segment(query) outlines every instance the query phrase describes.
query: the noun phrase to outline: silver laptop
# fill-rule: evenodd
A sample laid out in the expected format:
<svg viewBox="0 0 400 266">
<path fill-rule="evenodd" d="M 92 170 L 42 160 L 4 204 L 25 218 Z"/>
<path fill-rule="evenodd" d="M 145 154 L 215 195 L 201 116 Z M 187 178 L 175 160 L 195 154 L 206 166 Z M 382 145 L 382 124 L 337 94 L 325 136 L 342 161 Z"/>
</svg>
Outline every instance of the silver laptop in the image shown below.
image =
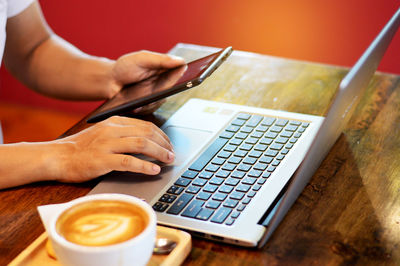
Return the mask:
<svg viewBox="0 0 400 266">
<path fill-rule="evenodd" d="M 173 143 L 176 155 L 176 159 L 173 165 L 163 166 L 160 176 L 152 177 L 131 173 L 115 172 L 108 174 L 90 193 L 124 193 L 145 199 L 156 211 L 159 224 L 190 231 L 193 235 L 238 245 L 251 247 L 264 245 L 301 192 L 341 133 L 369 82 L 400 23 L 400 8 L 341 82 L 335 97 L 325 117 L 258 108 L 196 99 L 191 99 L 178 110 L 162 127 Z"/>
</svg>

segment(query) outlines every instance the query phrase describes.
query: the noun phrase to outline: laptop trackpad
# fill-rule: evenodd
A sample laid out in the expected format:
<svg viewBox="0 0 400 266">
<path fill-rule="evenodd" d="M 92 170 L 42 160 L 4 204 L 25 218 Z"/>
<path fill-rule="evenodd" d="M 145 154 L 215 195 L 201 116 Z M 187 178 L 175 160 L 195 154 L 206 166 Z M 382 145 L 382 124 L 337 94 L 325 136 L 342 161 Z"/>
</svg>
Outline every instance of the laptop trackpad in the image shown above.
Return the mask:
<svg viewBox="0 0 400 266">
<path fill-rule="evenodd" d="M 163 165 L 162 168 L 161 174 L 154 176 L 150 176 L 142 174 L 138 174 L 129 172 L 113 172 L 105 175 L 103 180 L 89 193 L 91 194 L 106 193 L 120 193 L 132 195 L 144 199 L 149 202 L 155 196 L 174 178 L 179 174 L 186 165 L 199 151 L 208 140 L 212 132 L 181 127 L 169 126 L 163 130 L 169 137 L 174 147 L 176 159 L 172 165 Z M 151 159 L 141 156 L 141 158 L 149 160 Z"/>
</svg>

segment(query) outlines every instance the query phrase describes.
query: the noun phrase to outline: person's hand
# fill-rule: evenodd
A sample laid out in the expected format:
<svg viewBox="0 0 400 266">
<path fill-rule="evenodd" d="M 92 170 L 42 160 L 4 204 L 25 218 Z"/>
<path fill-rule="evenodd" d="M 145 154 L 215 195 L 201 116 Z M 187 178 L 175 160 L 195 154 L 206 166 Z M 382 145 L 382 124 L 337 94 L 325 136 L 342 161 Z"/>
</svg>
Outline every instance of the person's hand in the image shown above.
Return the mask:
<svg viewBox="0 0 400 266">
<path fill-rule="evenodd" d="M 168 69 L 177 67 L 185 64 L 184 60 L 179 57 L 147 51 L 141 51 L 132 53 L 121 56 L 115 61 L 112 67 L 113 91 L 114 94 L 120 91 L 123 87 L 125 85 L 140 81 L 157 74 Z M 132 110 L 134 114 L 150 114 L 160 107 L 165 101 L 163 100 Z"/>
<path fill-rule="evenodd" d="M 67 182 L 82 182 L 105 174 L 114 170 L 135 172 L 150 175 L 157 175 L 160 171 L 160 166 L 151 162 L 137 158 L 130 154 L 143 154 L 164 163 L 172 163 L 174 159 L 173 148 L 168 138 L 165 133 L 152 123 L 136 119 L 114 116 L 96 124 L 76 134 L 56 141 L 60 148 L 55 155 L 59 162 L 52 175 L 56 177 L 58 181 Z"/>
</svg>

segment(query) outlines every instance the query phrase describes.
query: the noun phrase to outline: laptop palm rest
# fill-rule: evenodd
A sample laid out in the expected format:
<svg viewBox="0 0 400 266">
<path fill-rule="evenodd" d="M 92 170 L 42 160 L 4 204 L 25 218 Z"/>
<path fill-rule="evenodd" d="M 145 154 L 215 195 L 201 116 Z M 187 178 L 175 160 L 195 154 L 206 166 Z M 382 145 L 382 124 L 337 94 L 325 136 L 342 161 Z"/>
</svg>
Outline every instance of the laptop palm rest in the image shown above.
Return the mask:
<svg viewBox="0 0 400 266">
<path fill-rule="evenodd" d="M 176 157 L 174 163 L 171 165 L 162 165 L 162 170 L 160 174 L 156 176 L 151 176 L 128 172 L 112 172 L 104 176 L 104 179 L 88 194 L 109 193 L 121 193 L 135 196 L 143 199 L 149 202 L 175 177 L 180 173 L 188 162 L 195 156 L 208 140 L 210 137 L 212 132 L 188 128 L 172 126 L 169 126 L 163 130 L 169 137 L 173 145 Z M 135 156 L 143 159 L 150 160 L 144 156 Z M 159 164 L 161 162 L 155 162 Z"/>
</svg>

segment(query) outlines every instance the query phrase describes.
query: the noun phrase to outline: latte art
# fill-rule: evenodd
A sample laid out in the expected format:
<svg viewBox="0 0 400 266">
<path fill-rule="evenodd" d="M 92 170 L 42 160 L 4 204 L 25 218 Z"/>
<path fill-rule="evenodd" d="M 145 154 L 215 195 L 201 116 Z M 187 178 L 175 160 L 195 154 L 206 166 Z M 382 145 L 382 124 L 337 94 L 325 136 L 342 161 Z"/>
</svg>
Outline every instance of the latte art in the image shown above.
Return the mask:
<svg viewBox="0 0 400 266">
<path fill-rule="evenodd" d="M 97 200 L 79 204 L 65 211 L 59 218 L 56 225 L 57 231 L 61 235 L 67 240 L 74 243 L 87 246 L 102 246 L 116 244 L 130 239 L 140 234 L 146 227 L 148 222 L 148 218 L 145 212 L 139 207 L 135 205 L 121 201 L 115 201 Z"/>
</svg>

